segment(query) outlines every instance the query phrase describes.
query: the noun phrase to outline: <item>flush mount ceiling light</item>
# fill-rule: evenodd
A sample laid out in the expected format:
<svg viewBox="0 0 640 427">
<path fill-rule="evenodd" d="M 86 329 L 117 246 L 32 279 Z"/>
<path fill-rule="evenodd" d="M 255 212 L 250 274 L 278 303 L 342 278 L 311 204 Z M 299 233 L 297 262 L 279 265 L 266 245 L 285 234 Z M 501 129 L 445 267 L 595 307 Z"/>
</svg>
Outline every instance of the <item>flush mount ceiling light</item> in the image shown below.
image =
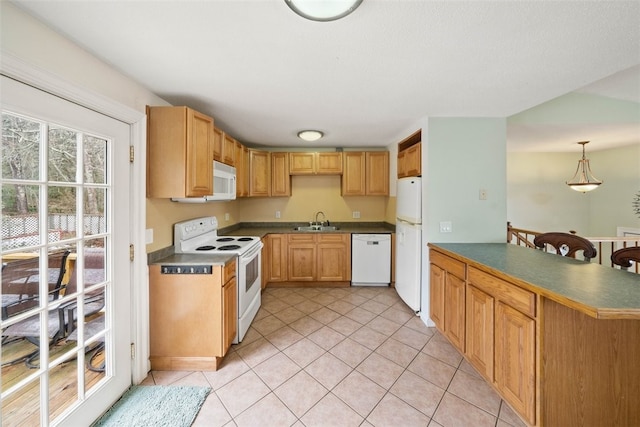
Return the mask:
<svg viewBox="0 0 640 427">
<path fill-rule="evenodd" d="M 321 131 L 313 130 L 306 130 L 298 132 L 297 136 L 302 139 L 306 141 L 311 142 L 318 140 L 323 137 L 323 133 Z"/>
<path fill-rule="evenodd" d="M 585 145 L 590 141 L 577 142 L 582 146 L 582 158 L 578 161 L 578 165 L 575 173 L 571 180 L 567 181 L 566 184 L 575 191 L 586 192 L 596 189 L 603 182 L 594 177 L 590 169 L 589 161 L 585 155 Z"/>
<path fill-rule="evenodd" d="M 317 21 L 330 21 L 339 19 L 346 16 L 355 10 L 361 4 L 362 0 L 285 0 L 285 3 L 297 14 L 307 19 Z"/>
</svg>

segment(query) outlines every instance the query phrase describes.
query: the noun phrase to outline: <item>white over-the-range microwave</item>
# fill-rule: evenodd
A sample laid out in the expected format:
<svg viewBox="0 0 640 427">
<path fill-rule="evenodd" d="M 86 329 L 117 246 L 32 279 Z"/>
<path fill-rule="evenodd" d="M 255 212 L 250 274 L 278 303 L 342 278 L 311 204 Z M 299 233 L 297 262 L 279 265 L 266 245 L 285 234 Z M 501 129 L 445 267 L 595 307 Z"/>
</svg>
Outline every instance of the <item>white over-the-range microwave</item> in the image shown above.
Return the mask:
<svg viewBox="0 0 640 427">
<path fill-rule="evenodd" d="M 178 198 L 173 198 L 170 200 L 185 203 L 202 203 L 212 201 L 221 201 L 236 200 L 236 168 L 214 160 L 213 165 L 213 193 L 214 194 L 202 197 Z"/>
</svg>

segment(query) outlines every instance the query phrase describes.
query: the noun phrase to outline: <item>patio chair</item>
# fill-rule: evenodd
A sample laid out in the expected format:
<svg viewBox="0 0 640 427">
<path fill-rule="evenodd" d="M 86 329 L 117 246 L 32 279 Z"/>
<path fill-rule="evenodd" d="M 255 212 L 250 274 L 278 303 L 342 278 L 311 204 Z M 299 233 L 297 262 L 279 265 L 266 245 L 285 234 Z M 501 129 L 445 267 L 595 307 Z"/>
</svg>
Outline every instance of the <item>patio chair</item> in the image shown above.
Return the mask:
<svg viewBox="0 0 640 427">
<path fill-rule="evenodd" d="M 550 232 L 537 235 L 534 239 L 534 244 L 538 249 L 545 250 L 547 245 L 549 245 L 553 247 L 558 255 L 566 256 L 575 258 L 576 252 L 582 251 L 584 256 L 584 261 L 589 261 L 597 255 L 597 251 L 594 245 L 588 240 L 582 237 L 570 233 L 554 232 Z"/>
<path fill-rule="evenodd" d="M 2 268 L 2 320 L 23 312 L 39 304 L 39 258 L 35 256 L 31 258 L 7 262 Z M 64 288 L 63 280 L 66 270 L 68 257 L 70 253 L 68 250 L 51 252 L 48 256 L 48 292 L 50 301 L 57 299 Z"/>
<path fill-rule="evenodd" d="M 89 370 L 96 372 L 103 372 L 105 368 L 105 363 L 104 358 L 99 362 L 99 357 L 105 346 L 104 339 L 102 338 L 97 341 L 93 347 L 87 349 L 88 358 L 86 360 L 86 365 Z M 105 314 L 100 314 L 99 316 L 92 319 L 84 325 L 84 334 L 85 340 L 104 330 L 105 324 Z M 72 341 L 77 341 L 77 328 L 68 336 L 67 340 Z"/>
<path fill-rule="evenodd" d="M 631 262 L 633 261 L 640 264 L 640 249 L 639 245 L 634 247 L 629 247 L 620 249 L 613 252 L 611 256 L 611 261 L 616 265 L 620 266 L 624 270 L 628 270 L 632 266 Z"/>
<path fill-rule="evenodd" d="M 71 300 L 57 307 L 50 310 L 48 314 L 48 326 L 47 330 L 49 341 L 49 346 L 53 345 L 68 335 L 75 327 L 77 312 L 77 304 L 76 300 Z M 39 347 L 40 325 L 40 321 L 39 316 L 32 316 L 8 327 L 2 332 L 3 340 L 13 338 L 24 338 L 35 345 Z M 104 296 L 104 291 L 102 289 L 85 294 L 84 303 L 84 315 L 89 316 L 99 312 L 104 306 L 105 301 Z M 77 291 L 77 269 L 73 268 L 69 282 L 65 288 L 65 295 L 71 295 Z M 6 364 L 11 364 L 24 359 L 27 366 L 31 368 L 36 368 L 33 362 L 39 355 L 39 348 L 33 352 L 21 358 L 5 363 Z M 93 275 L 99 277 L 104 278 L 104 272 Z M 85 286 L 91 284 L 85 282 Z"/>
</svg>

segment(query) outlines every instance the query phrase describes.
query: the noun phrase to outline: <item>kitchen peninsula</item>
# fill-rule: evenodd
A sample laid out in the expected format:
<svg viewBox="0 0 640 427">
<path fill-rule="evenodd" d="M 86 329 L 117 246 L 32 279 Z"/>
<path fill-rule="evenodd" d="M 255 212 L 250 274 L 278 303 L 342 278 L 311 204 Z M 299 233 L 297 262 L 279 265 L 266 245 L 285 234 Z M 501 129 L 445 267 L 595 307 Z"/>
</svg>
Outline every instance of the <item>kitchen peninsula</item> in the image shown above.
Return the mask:
<svg viewBox="0 0 640 427">
<path fill-rule="evenodd" d="M 437 327 L 466 358 L 522 417 L 528 424 L 536 426 L 563 426 L 640 425 L 640 365 L 637 358 L 640 353 L 640 277 L 636 274 L 515 245 L 494 243 L 450 244 L 431 243 L 430 248 L 431 316 Z"/>
</svg>

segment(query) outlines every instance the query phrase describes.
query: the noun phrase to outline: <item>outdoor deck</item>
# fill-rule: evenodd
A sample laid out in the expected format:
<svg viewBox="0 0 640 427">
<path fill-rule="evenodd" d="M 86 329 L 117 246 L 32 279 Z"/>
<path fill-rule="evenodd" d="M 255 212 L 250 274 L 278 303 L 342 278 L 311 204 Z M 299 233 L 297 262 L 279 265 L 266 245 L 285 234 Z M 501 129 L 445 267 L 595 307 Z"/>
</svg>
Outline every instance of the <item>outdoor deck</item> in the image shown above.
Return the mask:
<svg viewBox="0 0 640 427">
<path fill-rule="evenodd" d="M 77 383 L 77 360 L 73 358 L 53 368 L 50 372 L 49 380 L 50 398 L 49 402 L 50 420 L 58 416 L 77 400 L 78 396 Z M 40 409 L 39 405 L 40 381 L 36 378 L 30 385 L 23 389 L 22 393 L 2 401 L 2 426 L 31 425 L 40 425 Z M 31 369 L 26 366 L 23 360 L 10 365 L 2 366 L 2 394 L 18 382 L 27 377 L 38 373 L 38 369 Z M 3 344 L 1 359 L 3 364 L 33 351 L 37 347 L 23 339 Z M 51 347 L 50 358 L 53 360 L 72 349 L 76 343 L 63 340 Z M 86 389 L 90 388 L 105 376 L 104 372 L 95 372 L 85 368 L 85 377 Z"/>
</svg>

